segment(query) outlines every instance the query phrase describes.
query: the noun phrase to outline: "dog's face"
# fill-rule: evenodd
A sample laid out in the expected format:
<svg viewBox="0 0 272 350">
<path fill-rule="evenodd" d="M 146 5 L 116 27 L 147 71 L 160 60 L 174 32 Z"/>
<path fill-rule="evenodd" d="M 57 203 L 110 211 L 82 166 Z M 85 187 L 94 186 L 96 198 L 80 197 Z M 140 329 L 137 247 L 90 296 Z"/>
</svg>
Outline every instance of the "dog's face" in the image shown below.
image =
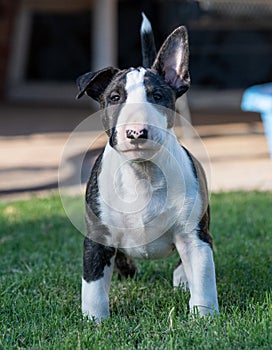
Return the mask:
<svg viewBox="0 0 272 350">
<path fill-rule="evenodd" d="M 174 113 L 169 113 L 174 110 L 175 100 L 175 94 L 173 90 L 164 80 L 164 79 L 150 70 L 142 68 L 135 69 L 131 69 L 117 73 L 115 79 L 110 83 L 101 97 L 101 104 L 104 110 L 103 119 L 104 128 L 109 131 L 110 141 L 110 145 L 130 158 L 148 158 L 158 151 L 163 144 L 166 136 L 165 130 L 172 127 L 174 122 Z"/>
<path fill-rule="evenodd" d="M 188 44 L 187 33 L 185 27 L 179 27 L 166 40 L 159 52 L 151 69 L 139 68 L 131 68 L 127 70 L 120 70 L 110 67 L 104 69 L 94 73 L 86 73 L 77 80 L 80 91 L 77 97 L 81 97 L 85 93 L 99 102 L 102 111 L 104 128 L 109 136 L 109 144 L 118 151 L 124 154 L 131 159 L 147 159 L 159 150 L 164 143 L 167 134 L 166 130 L 172 128 L 174 123 L 174 112 L 176 98 L 186 92 L 189 87 L 190 80 L 188 70 Z"/>
</svg>

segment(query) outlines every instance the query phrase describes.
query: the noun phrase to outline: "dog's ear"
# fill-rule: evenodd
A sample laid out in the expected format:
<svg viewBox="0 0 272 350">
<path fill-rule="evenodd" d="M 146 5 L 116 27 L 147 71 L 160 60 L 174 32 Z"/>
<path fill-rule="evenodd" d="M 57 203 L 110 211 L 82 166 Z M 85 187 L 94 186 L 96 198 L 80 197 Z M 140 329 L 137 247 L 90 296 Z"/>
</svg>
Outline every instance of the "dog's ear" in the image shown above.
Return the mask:
<svg viewBox="0 0 272 350">
<path fill-rule="evenodd" d="M 188 36 L 187 31 L 185 27 L 181 26 L 171 33 L 165 41 L 162 46 L 153 64 L 152 69 L 158 72 L 165 80 L 175 91 L 178 98 L 180 96 L 187 91 L 190 85 L 190 78 L 188 69 L 189 53 L 188 40 Z"/>
<path fill-rule="evenodd" d="M 95 72 L 90 72 L 86 73 L 78 78 L 77 78 L 76 82 L 79 90 L 79 92 L 76 97 L 78 99 L 83 96 L 84 92 L 85 93 L 89 96 L 97 101 L 99 100 L 99 98 L 106 88 L 111 81 L 113 77 L 119 70 L 113 67 L 108 67 Z"/>
</svg>

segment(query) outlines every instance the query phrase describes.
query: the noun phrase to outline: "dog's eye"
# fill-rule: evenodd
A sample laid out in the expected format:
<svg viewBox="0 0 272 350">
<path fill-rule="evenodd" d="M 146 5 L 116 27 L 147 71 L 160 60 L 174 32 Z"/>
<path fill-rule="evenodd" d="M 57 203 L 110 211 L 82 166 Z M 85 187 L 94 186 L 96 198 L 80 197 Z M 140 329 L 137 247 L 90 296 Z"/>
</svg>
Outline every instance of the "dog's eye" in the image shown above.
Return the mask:
<svg viewBox="0 0 272 350">
<path fill-rule="evenodd" d="M 120 99 L 120 94 L 119 94 L 115 92 L 110 95 L 110 100 L 113 102 L 118 102 Z"/>
<path fill-rule="evenodd" d="M 162 94 L 158 92 L 155 92 L 152 94 L 155 101 L 158 101 L 162 99 Z"/>
</svg>

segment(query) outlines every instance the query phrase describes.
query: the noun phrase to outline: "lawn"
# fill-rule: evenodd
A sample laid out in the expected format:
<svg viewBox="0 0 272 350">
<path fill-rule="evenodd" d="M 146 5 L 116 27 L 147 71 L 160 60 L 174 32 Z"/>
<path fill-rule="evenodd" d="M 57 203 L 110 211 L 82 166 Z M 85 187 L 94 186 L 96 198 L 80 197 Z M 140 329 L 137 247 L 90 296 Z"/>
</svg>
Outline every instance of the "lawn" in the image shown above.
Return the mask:
<svg viewBox="0 0 272 350">
<path fill-rule="evenodd" d="M 177 261 L 177 255 L 161 261 L 138 261 L 140 272 L 136 279 L 119 281 L 114 276 L 110 296 L 112 317 L 98 326 L 81 318 L 80 299 L 83 236 L 70 224 L 65 215 L 58 197 L 42 199 L 34 198 L 30 200 L 6 203 L 0 202 L 0 298 L 1 302 L 0 317 L 0 349 L 213 349 L 272 349 L 272 295 L 271 291 L 272 269 L 272 193 L 244 192 L 212 194 L 212 230 L 215 246 L 215 259 L 219 302 L 221 314 L 213 319 L 188 316 L 188 293 L 172 289 L 172 271 Z"/>
</svg>

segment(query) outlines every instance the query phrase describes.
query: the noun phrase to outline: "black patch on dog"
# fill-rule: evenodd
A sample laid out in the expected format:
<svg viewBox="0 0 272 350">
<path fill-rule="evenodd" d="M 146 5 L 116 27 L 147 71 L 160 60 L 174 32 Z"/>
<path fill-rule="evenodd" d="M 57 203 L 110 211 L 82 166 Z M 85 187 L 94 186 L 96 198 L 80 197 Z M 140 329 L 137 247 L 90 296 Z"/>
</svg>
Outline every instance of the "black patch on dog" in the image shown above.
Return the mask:
<svg viewBox="0 0 272 350">
<path fill-rule="evenodd" d="M 88 235 L 84 241 L 83 264 L 83 279 L 88 282 L 95 281 L 103 277 L 105 266 L 110 266 L 110 259 L 114 256 L 116 249 L 112 247 L 108 247 L 96 242 L 91 238 L 99 238 L 100 243 L 102 237 L 106 239 L 109 234 L 107 227 L 101 224 L 99 219 L 100 213 L 98 198 L 99 195 L 98 178 L 101 171 L 101 165 L 104 150 L 97 159 L 92 170 L 86 191 L 86 220 L 88 231 Z M 137 269 L 132 259 L 128 258 L 124 253 L 118 251 L 116 263 L 117 269 L 120 276 L 129 277 L 127 276 L 133 277 Z"/>
<path fill-rule="evenodd" d="M 101 165 L 103 157 L 103 151 L 98 157 L 92 170 L 90 178 L 87 185 L 86 194 L 86 214 L 85 216 L 87 229 L 87 233 L 88 237 L 94 241 L 97 241 L 107 246 L 107 240 L 110 235 L 110 233 L 107 227 L 101 223 L 100 216 L 99 195 L 98 178 L 101 171 Z"/>
<path fill-rule="evenodd" d="M 144 77 L 144 85 L 146 90 L 147 98 L 148 102 L 155 104 L 161 105 L 164 107 L 171 109 L 175 109 L 175 94 L 172 88 L 165 81 L 162 77 L 155 73 L 150 69 L 147 69 L 145 74 Z M 156 93 L 160 93 L 162 97 L 160 99 L 156 100 L 154 97 L 155 92 Z"/>
<path fill-rule="evenodd" d="M 91 175 L 87 184 L 86 193 L 86 197 L 85 197 L 87 205 L 96 216 L 99 217 L 100 213 L 98 201 L 99 188 L 98 187 L 98 177 L 101 171 L 101 162 L 103 157 L 104 149 L 98 157 L 92 169 Z"/>
<path fill-rule="evenodd" d="M 155 105 L 157 105 L 163 108 L 163 112 L 167 111 L 167 128 L 172 128 L 174 124 L 175 114 L 174 109 L 175 111 L 175 91 L 171 88 L 169 84 L 166 83 L 163 77 L 155 73 L 151 69 L 147 69 L 144 78 L 144 84 L 146 92 L 147 101 Z"/>
<path fill-rule="evenodd" d="M 97 101 L 99 101 L 101 94 L 102 94 L 113 77 L 119 70 L 113 67 L 106 67 L 106 68 L 99 70 L 95 72 L 88 72 L 81 76 L 76 79 L 78 80 L 76 80 L 79 91 L 78 95 L 76 97 L 77 99 L 82 97 L 84 93 L 85 93 L 92 98 Z"/>
<path fill-rule="evenodd" d="M 117 250 L 115 261 L 115 266 L 117 273 L 118 271 L 118 275 L 119 281 L 122 277 L 129 278 L 127 277 L 133 278 L 136 272 L 137 272 L 137 268 L 134 262 L 134 261 L 121 251 L 119 250 Z"/>
<path fill-rule="evenodd" d="M 194 176 L 197 180 L 198 177 L 196 169 L 191 155 L 189 151 L 183 146 L 181 146 L 186 153 L 190 161 L 191 165 L 194 175 Z"/>
<path fill-rule="evenodd" d="M 199 226 L 198 235 L 201 240 L 209 244 L 212 250 L 213 248 L 213 241 L 211 236 L 209 232 L 210 220 L 210 206 L 208 205 L 207 209 L 202 218 L 199 224 Z"/>
<path fill-rule="evenodd" d="M 143 67 L 147 68 L 151 67 L 151 66 L 155 60 L 156 56 L 156 48 L 153 33 L 152 31 L 141 31 L 141 41 L 142 55 Z"/>
<path fill-rule="evenodd" d="M 101 97 L 100 102 L 101 108 L 105 108 L 113 105 L 117 105 L 121 104 L 125 102 L 127 97 L 127 93 L 125 88 L 126 84 L 126 77 L 127 73 L 132 69 L 126 69 L 120 71 L 115 75 L 114 80 L 112 80 L 106 88 L 104 93 Z M 114 93 L 118 94 L 121 98 L 117 101 L 114 99 L 112 99 Z"/>
<path fill-rule="evenodd" d="M 115 127 L 114 126 L 111 130 L 110 139 L 109 137 L 109 142 L 110 146 L 114 148 L 115 145 L 116 147 L 117 143 L 117 132 Z"/>
<path fill-rule="evenodd" d="M 100 106 L 103 113 L 102 118 L 102 122 L 105 130 L 110 139 L 110 144 L 112 147 L 117 144 L 115 139 L 116 137 L 115 128 L 117 123 L 118 117 L 125 102 L 127 98 L 127 93 L 125 88 L 126 82 L 126 75 L 130 70 L 122 70 L 115 75 L 115 79 L 107 86 L 104 93 L 101 97 L 100 102 Z M 116 100 L 116 96 L 120 96 L 118 100 Z"/>
<path fill-rule="evenodd" d="M 83 266 L 83 277 L 86 282 L 89 282 L 98 280 L 104 276 L 104 270 L 105 266 L 110 266 L 111 264 L 110 260 L 114 256 L 116 249 L 112 247 L 105 247 L 105 246 L 95 242 L 86 236 L 84 242 Z"/>
<path fill-rule="evenodd" d="M 199 239 L 200 239 L 204 242 L 209 244 L 212 249 L 213 249 L 213 241 L 211 236 L 209 232 L 210 220 L 210 209 L 209 204 L 206 210 L 199 223 L 199 229 L 197 230 Z M 198 178 L 197 171 L 194 164 L 192 157 L 190 153 L 186 148 L 182 146 L 182 147 L 185 151 L 187 155 L 190 160 L 194 175 L 197 180 Z"/>
<path fill-rule="evenodd" d="M 211 249 L 213 249 L 213 241 L 211 235 L 207 232 L 201 231 L 203 230 L 198 230 L 198 236 L 200 239 L 201 240 L 206 243 L 210 245 Z"/>
</svg>

